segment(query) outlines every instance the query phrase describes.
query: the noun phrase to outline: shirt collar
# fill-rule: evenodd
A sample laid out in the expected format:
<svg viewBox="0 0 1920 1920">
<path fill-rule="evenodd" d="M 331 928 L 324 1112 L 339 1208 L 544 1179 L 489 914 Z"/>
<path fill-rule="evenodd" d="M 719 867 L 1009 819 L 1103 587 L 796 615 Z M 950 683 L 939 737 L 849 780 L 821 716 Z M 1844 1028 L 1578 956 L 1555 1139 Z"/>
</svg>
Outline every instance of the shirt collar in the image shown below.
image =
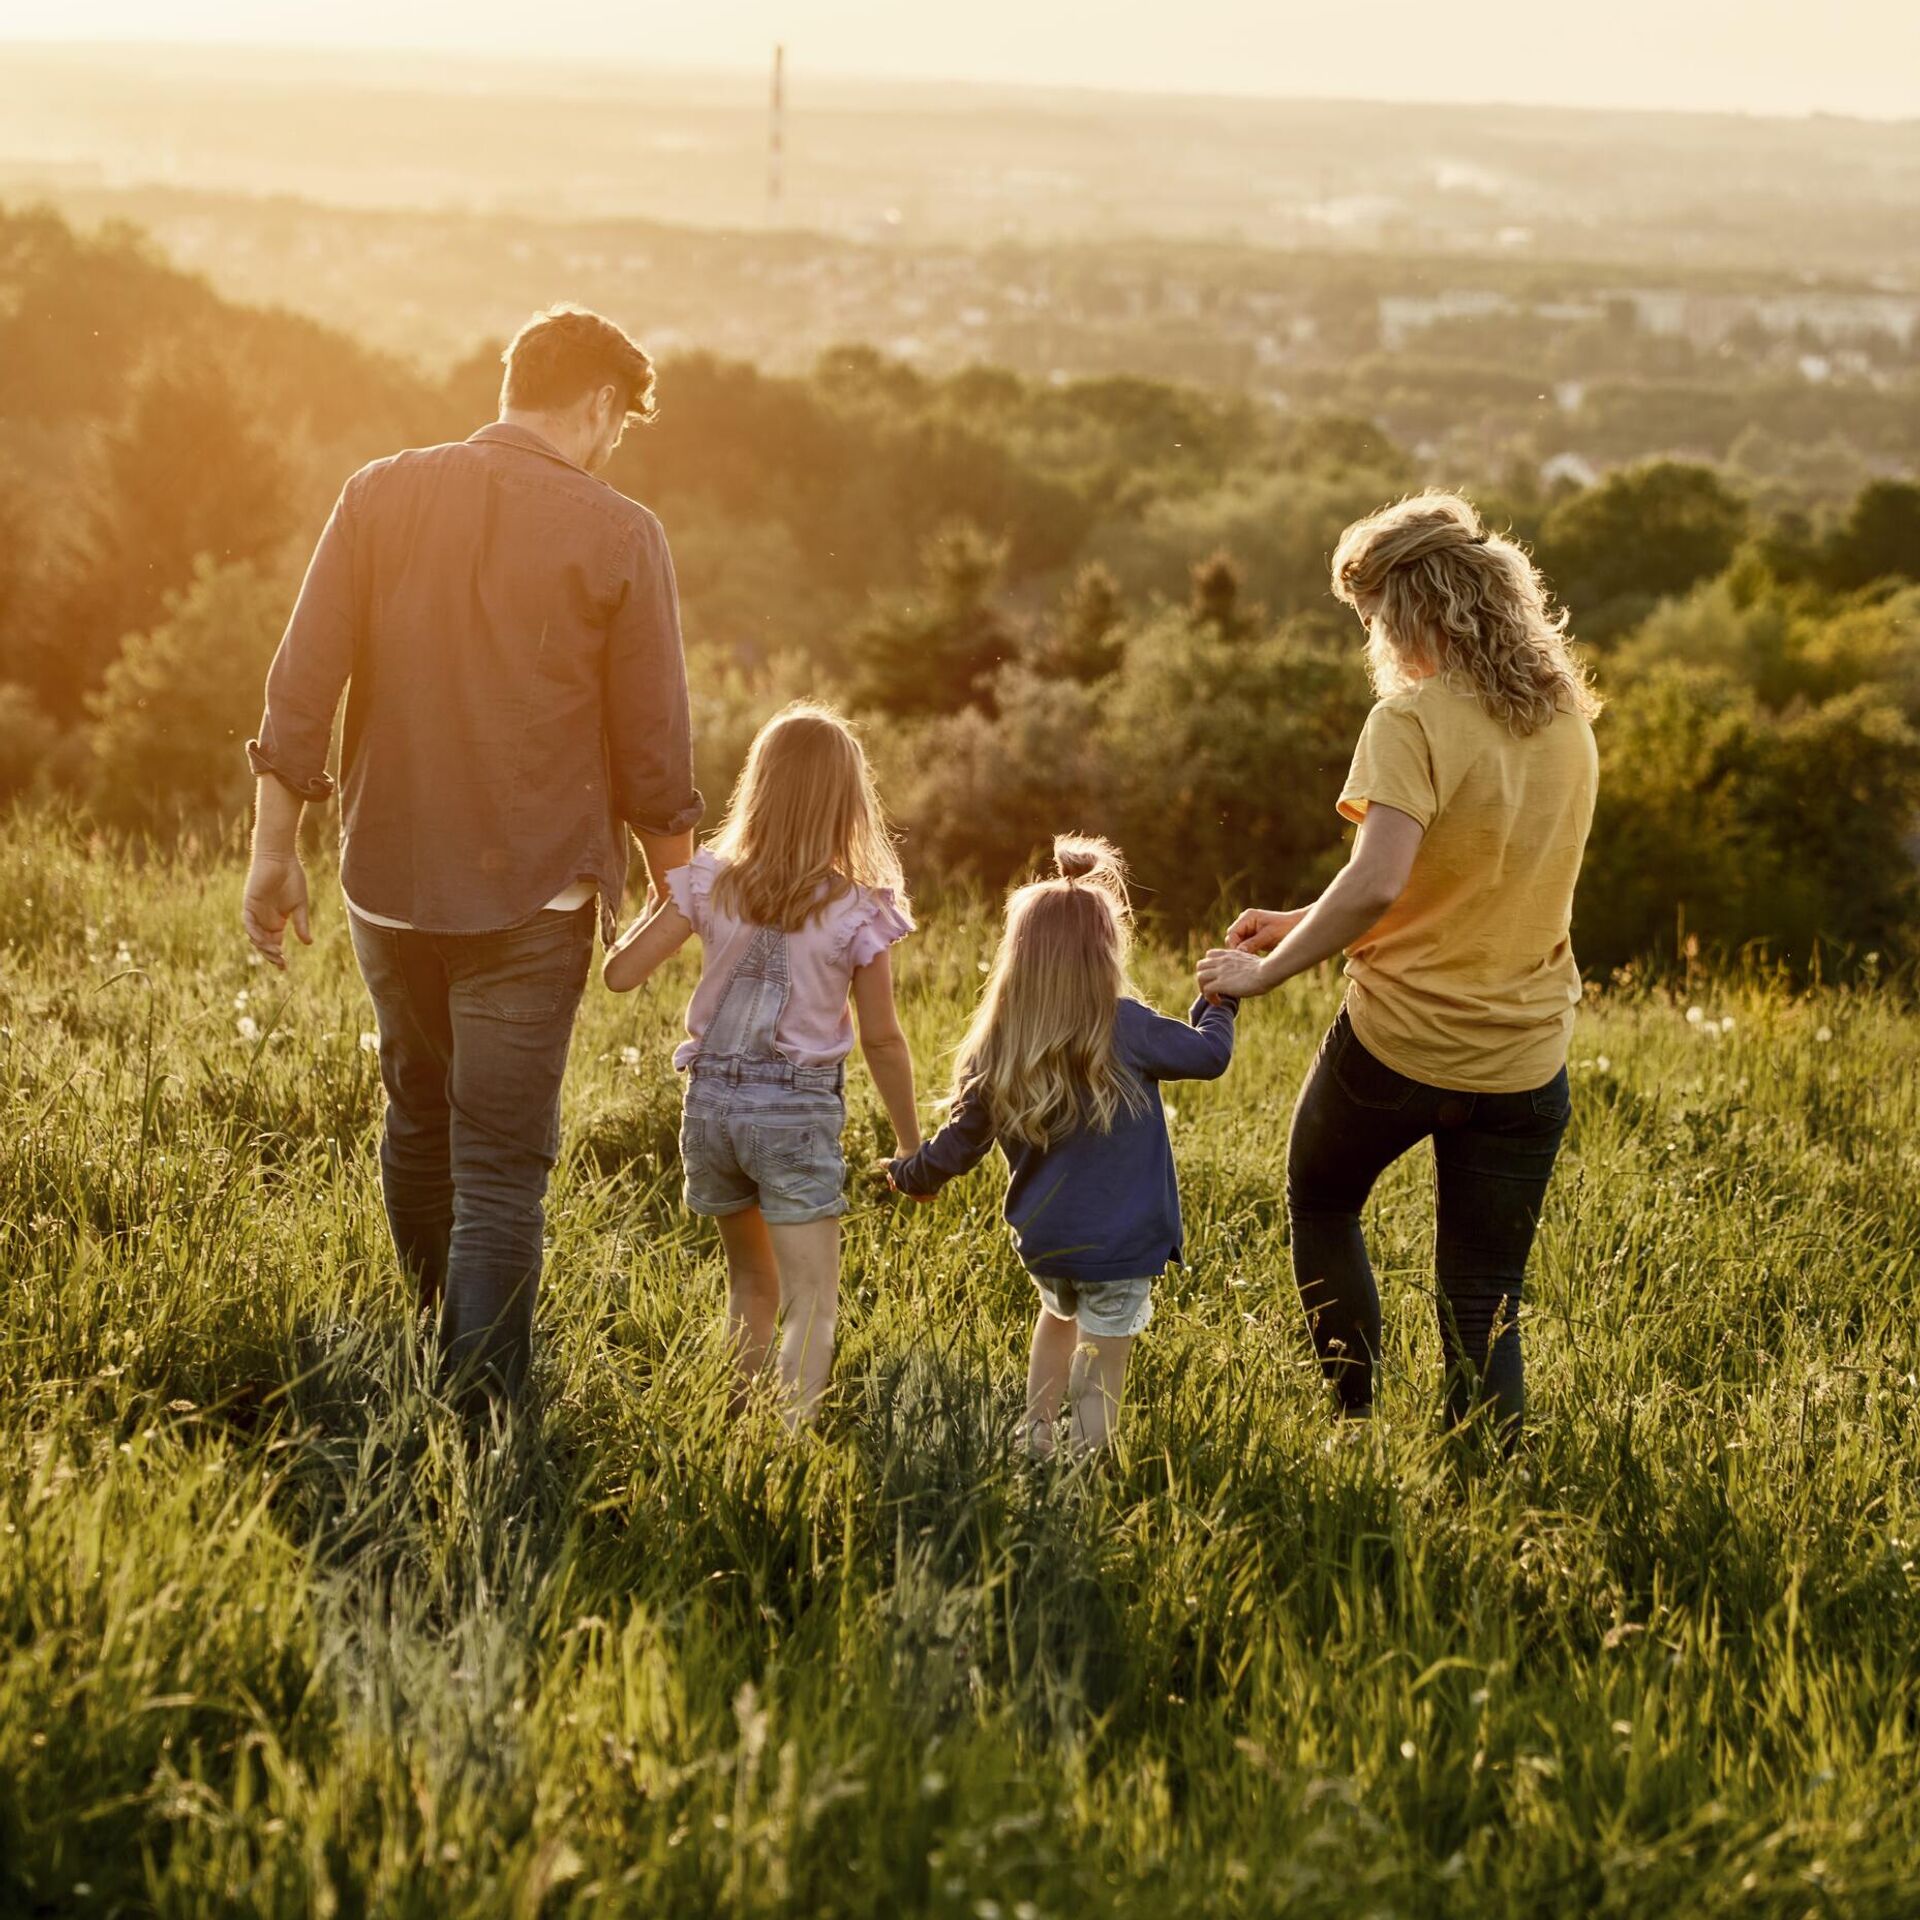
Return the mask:
<svg viewBox="0 0 1920 1920">
<path fill-rule="evenodd" d="M 469 436 L 468 444 L 502 444 L 512 446 L 550 458 L 578 472 L 586 471 L 540 435 L 526 428 L 496 419 Z"/>
</svg>

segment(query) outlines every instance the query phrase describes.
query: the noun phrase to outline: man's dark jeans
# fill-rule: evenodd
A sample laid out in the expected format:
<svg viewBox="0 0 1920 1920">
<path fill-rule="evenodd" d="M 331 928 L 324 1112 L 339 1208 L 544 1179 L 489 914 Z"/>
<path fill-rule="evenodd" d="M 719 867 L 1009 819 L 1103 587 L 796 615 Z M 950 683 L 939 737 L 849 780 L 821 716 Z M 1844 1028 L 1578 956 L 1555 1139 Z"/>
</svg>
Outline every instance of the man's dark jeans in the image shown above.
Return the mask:
<svg viewBox="0 0 1920 1920">
<path fill-rule="evenodd" d="M 442 1362 L 449 1372 L 516 1392 L 527 1371 L 544 1230 L 543 1198 L 558 1151 L 559 1096 L 571 1035 L 592 954 L 594 909 L 591 903 L 571 912 L 543 912 L 525 924 L 495 933 L 447 935 L 383 928 L 350 914 L 354 944 L 376 1010 L 382 1078 L 389 1098 L 380 1158 L 386 1207 L 399 1261 L 416 1279 L 422 1308 L 439 1307 Z"/>
<path fill-rule="evenodd" d="M 1295 1277 L 1324 1371 L 1349 1414 L 1370 1412 L 1381 1333 L 1380 1301 L 1360 1225 L 1361 1209 L 1383 1169 L 1423 1139 L 1432 1137 L 1436 1165 L 1438 1302 L 1450 1417 L 1457 1421 L 1471 1409 L 1477 1392 L 1510 1438 L 1525 1411 L 1519 1313 L 1524 1275 L 1546 1190 L 1570 1114 L 1570 1089 L 1565 1068 L 1541 1088 L 1519 1093 L 1450 1093 L 1402 1075 L 1365 1050 L 1343 1010 L 1325 1039 L 1296 1106 L 1289 1148 L 1288 1195 Z"/>
</svg>

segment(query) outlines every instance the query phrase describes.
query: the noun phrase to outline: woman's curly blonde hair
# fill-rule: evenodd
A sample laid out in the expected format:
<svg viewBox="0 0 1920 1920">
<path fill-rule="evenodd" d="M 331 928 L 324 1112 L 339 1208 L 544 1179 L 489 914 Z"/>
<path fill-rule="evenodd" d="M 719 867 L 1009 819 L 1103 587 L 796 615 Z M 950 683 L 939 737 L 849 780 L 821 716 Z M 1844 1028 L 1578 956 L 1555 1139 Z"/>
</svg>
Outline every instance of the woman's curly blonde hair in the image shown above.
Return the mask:
<svg viewBox="0 0 1920 1920">
<path fill-rule="evenodd" d="M 1432 674 L 1476 696 L 1488 713 L 1519 737 L 1540 731 L 1562 707 L 1593 719 L 1603 703 L 1567 638 L 1567 612 L 1551 607 L 1548 588 L 1527 554 L 1510 539 L 1491 533 L 1471 502 L 1451 492 L 1430 491 L 1404 499 L 1348 526 L 1332 557 L 1332 592 L 1369 623 L 1369 667 L 1378 697 L 1405 691 Z"/>
</svg>

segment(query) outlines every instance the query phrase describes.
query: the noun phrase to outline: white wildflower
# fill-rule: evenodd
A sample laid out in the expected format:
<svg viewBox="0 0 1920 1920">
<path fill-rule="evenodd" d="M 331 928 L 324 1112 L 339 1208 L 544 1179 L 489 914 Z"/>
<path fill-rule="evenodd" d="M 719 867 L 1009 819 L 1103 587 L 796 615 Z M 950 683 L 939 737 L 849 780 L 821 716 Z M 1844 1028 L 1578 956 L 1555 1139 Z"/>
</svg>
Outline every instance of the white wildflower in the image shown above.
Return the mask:
<svg viewBox="0 0 1920 1920">
<path fill-rule="evenodd" d="M 248 1005 L 250 996 L 247 990 L 241 989 L 235 995 L 233 1004 L 236 1012 L 244 1012 Z"/>
<path fill-rule="evenodd" d="M 1723 1035 L 1735 1031 L 1736 1022 L 1733 1016 L 1723 1016 L 1719 1023 L 1719 1028 Z"/>
<path fill-rule="evenodd" d="M 1821 1044 L 1830 1043 L 1834 1037 L 1833 1030 L 1830 1026 L 1822 1024 L 1816 1031 L 1814 1037 L 1816 1041 Z"/>
<path fill-rule="evenodd" d="M 1688 1007 L 1685 1017 L 1689 1025 L 1698 1028 L 1704 1023 L 1706 1016 L 1703 1009 L 1697 1005 Z"/>
<path fill-rule="evenodd" d="M 1594 1064 L 1601 1073 L 1610 1072 L 1612 1064 L 1610 1058 L 1603 1054 L 1596 1057 Z"/>
<path fill-rule="evenodd" d="M 249 1015 L 243 1015 L 236 1021 L 236 1030 L 240 1039 L 244 1042 L 251 1043 L 258 1040 L 260 1030 L 255 1019 Z"/>
<path fill-rule="evenodd" d="M 377 1053 L 379 1046 L 379 1034 L 375 1031 L 362 1031 L 358 1037 L 358 1046 L 361 1051 L 367 1053 Z"/>
<path fill-rule="evenodd" d="M 622 1047 L 621 1054 L 622 1064 L 629 1068 L 638 1069 L 641 1063 L 641 1053 L 639 1047 L 632 1045 Z"/>
</svg>

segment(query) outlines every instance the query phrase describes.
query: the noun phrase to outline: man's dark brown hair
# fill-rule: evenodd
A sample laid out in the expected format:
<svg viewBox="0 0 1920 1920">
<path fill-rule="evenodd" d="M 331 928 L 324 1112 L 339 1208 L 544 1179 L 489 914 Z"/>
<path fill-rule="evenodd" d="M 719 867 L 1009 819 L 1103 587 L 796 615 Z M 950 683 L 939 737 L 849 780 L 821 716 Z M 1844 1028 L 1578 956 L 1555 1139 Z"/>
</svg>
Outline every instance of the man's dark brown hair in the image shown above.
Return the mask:
<svg viewBox="0 0 1920 1920">
<path fill-rule="evenodd" d="M 607 383 L 625 392 L 628 416 L 645 422 L 654 418 L 654 370 L 646 351 L 613 322 L 588 309 L 562 304 L 536 314 L 523 326 L 501 355 L 505 369 L 501 392 L 501 407 L 544 412 L 568 406 Z"/>
</svg>

